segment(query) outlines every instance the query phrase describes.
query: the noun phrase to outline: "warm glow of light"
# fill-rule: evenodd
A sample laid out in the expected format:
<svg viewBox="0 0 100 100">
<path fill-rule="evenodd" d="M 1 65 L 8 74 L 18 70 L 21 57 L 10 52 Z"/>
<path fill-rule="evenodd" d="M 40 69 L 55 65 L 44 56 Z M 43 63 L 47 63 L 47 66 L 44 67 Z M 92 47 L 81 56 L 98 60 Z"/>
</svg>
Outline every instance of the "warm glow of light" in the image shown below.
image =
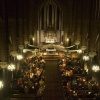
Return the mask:
<svg viewBox="0 0 100 100">
<path fill-rule="evenodd" d="M 62 59 L 62 61 L 65 61 L 65 59 Z"/>
<path fill-rule="evenodd" d="M 83 60 L 86 61 L 90 60 L 89 59 L 89 56 L 83 56 Z"/>
<path fill-rule="evenodd" d="M 96 72 L 100 71 L 100 67 L 97 65 L 93 65 L 92 69 L 95 73 Z"/>
<path fill-rule="evenodd" d="M 45 55 L 48 53 L 45 53 L 47 52 L 43 53 Z"/>
<path fill-rule="evenodd" d="M 46 38 L 46 43 L 55 43 L 55 40 L 53 39 L 48 38 L 47 40 Z"/>
<path fill-rule="evenodd" d="M 26 53 L 27 52 L 24 48 L 23 51 L 23 53 Z"/>
<path fill-rule="evenodd" d="M 23 57 L 20 53 L 18 56 L 17 54 L 17 59 L 19 60 L 23 59 Z"/>
<path fill-rule="evenodd" d="M 4 82 L 0 81 L 0 89 L 4 88 L 3 87 L 3 83 Z"/>
<path fill-rule="evenodd" d="M 84 78 L 83 81 L 86 81 Z"/>
<path fill-rule="evenodd" d="M 69 38 L 67 38 L 67 42 L 69 42 Z"/>
<path fill-rule="evenodd" d="M 46 49 L 46 51 L 55 51 L 57 50 L 53 48 L 51 49 L 47 48 L 49 49 Z"/>
<path fill-rule="evenodd" d="M 78 53 L 82 53 L 82 50 L 77 50 Z"/>
<path fill-rule="evenodd" d="M 75 40 L 75 45 L 77 45 L 77 47 L 80 43 L 81 42 L 77 40 L 76 42 Z"/>
<path fill-rule="evenodd" d="M 43 59 L 42 58 L 41 62 L 45 63 L 45 60 Z"/>
<path fill-rule="evenodd" d="M 34 41 L 35 40 L 33 36 L 32 40 Z"/>
<path fill-rule="evenodd" d="M 67 64 L 62 64 L 63 67 L 67 66 L 65 65 Z"/>
<path fill-rule="evenodd" d="M 12 71 L 15 70 L 15 65 L 14 64 L 10 64 L 9 66 L 8 64 L 8 70 Z"/>
</svg>

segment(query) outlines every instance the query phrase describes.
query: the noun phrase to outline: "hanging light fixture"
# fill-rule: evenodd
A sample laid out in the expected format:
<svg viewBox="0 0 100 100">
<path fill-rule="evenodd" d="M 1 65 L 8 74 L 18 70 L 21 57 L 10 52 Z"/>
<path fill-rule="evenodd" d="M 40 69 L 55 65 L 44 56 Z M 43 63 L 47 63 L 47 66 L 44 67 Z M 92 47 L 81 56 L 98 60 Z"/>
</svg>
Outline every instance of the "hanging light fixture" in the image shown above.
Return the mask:
<svg viewBox="0 0 100 100">
<path fill-rule="evenodd" d="M 14 64 L 10 64 L 9 66 L 8 64 L 8 70 L 12 71 L 15 70 L 15 65 Z"/>
<path fill-rule="evenodd" d="M 94 65 L 93 64 L 92 69 L 94 72 L 99 72 L 100 70 L 100 66 L 98 65 Z"/>
<path fill-rule="evenodd" d="M 18 54 L 17 57 L 18 60 L 22 60 L 23 58 L 24 57 L 20 54 Z"/>
<path fill-rule="evenodd" d="M 89 60 L 89 56 L 85 55 L 84 54 L 83 59 L 84 61 L 88 61 Z"/>
</svg>

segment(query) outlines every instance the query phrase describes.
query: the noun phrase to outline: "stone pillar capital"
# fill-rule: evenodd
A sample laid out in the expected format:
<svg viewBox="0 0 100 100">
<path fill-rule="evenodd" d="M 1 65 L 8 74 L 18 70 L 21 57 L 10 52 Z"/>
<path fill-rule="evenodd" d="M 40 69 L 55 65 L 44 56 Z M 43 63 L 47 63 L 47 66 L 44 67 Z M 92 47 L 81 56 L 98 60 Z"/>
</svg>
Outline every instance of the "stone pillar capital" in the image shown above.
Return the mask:
<svg viewBox="0 0 100 100">
<path fill-rule="evenodd" d="M 86 50 L 87 48 L 87 46 L 81 46 L 81 50 Z"/>
<path fill-rule="evenodd" d="M 75 46 L 76 44 L 78 46 L 80 43 L 79 39 L 78 41 L 77 39 L 75 42 Z"/>
<path fill-rule="evenodd" d="M 17 52 L 15 51 L 11 51 L 10 55 L 13 55 L 11 56 L 16 57 L 17 56 Z"/>
<path fill-rule="evenodd" d="M 0 62 L 0 67 L 3 68 L 7 68 L 8 67 L 8 63 L 6 62 Z"/>
<path fill-rule="evenodd" d="M 93 58 L 96 54 L 96 52 L 95 51 L 91 51 L 90 53 L 89 51 L 89 57 Z"/>
<path fill-rule="evenodd" d="M 20 50 L 24 49 L 24 45 L 20 45 L 18 46 Z"/>
</svg>

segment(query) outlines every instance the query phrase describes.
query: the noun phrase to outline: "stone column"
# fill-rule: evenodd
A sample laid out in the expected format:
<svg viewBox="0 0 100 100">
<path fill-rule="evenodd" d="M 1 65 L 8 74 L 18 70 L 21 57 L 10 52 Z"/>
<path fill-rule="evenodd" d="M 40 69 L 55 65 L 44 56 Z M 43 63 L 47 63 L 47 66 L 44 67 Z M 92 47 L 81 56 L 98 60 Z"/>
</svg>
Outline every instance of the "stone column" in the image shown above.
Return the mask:
<svg viewBox="0 0 100 100">
<path fill-rule="evenodd" d="M 57 7 L 55 5 L 55 30 L 57 27 Z"/>
<path fill-rule="evenodd" d="M 77 40 L 76 39 L 75 44 L 77 46 L 77 50 L 79 48 L 80 42 L 81 41 Z"/>
<path fill-rule="evenodd" d="M 92 71 L 93 61 L 92 61 L 94 56 L 96 55 L 96 52 L 93 51 L 89 52 L 89 58 L 90 56 L 89 64 L 88 68 L 89 66 L 88 70 L 89 69 L 88 71 L 89 79 L 92 79 Z"/>
<path fill-rule="evenodd" d="M 0 37 L 0 61 L 7 61 L 8 60 L 7 57 L 8 59 L 7 55 L 8 57 L 8 52 L 7 48 L 8 44 L 6 39 L 7 39 L 5 30 L 5 26 L 4 25 L 5 21 L 1 20 L 0 21 L 0 34 L 1 32 Z"/>
<path fill-rule="evenodd" d="M 85 46 L 81 46 L 81 49 L 84 55 L 84 52 L 87 48 L 87 46 L 83 45 Z"/>
<path fill-rule="evenodd" d="M 59 11 L 59 29 L 61 32 L 61 27 L 62 25 L 61 20 L 62 22 L 61 18 L 61 15 Z"/>
<path fill-rule="evenodd" d="M 46 29 L 47 25 L 46 20 L 47 22 L 46 13 L 47 15 L 46 8 L 47 7 L 44 7 L 44 31 Z"/>
<path fill-rule="evenodd" d="M 89 56 L 85 55 L 84 54 L 84 52 L 87 48 L 87 46 L 81 46 L 82 53 L 81 58 L 82 63 L 81 64 L 83 63 L 83 66 L 86 71 L 88 71 L 88 67 L 87 69 L 88 63 L 87 62 L 89 59 L 87 58 L 83 59 L 84 55 L 86 58 L 87 57 Z M 86 60 L 87 60 L 87 61 L 86 61 Z"/>
<path fill-rule="evenodd" d="M 13 61 L 11 61 L 15 64 L 16 63 L 16 59 L 17 53 L 16 51 L 11 51 L 10 55 L 13 57 Z"/>
<path fill-rule="evenodd" d="M 55 11 L 53 7 L 52 8 L 52 25 L 54 28 L 54 18 L 55 20 L 54 15 Z"/>
<path fill-rule="evenodd" d="M 6 73 L 7 75 L 6 70 L 8 66 L 8 63 L 6 62 L 0 62 L 0 66 L 3 70 L 3 74 L 2 72 L 3 76 L 2 74 L 3 78 L 2 76 L 4 82 L 5 81 L 6 81 L 8 77 L 7 78 L 8 74 L 7 76 Z"/>
<path fill-rule="evenodd" d="M 18 46 L 21 54 L 23 53 L 24 45 L 20 45 Z"/>
<path fill-rule="evenodd" d="M 81 38 L 81 45 L 84 46 L 89 46 L 87 44 L 88 40 L 87 36 L 88 32 L 88 22 L 89 24 L 88 20 L 83 20 L 82 35 Z"/>
<path fill-rule="evenodd" d="M 18 36 L 18 32 L 17 34 L 18 30 L 17 26 L 18 27 L 16 24 L 16 20 L 14 19 L 9 19 L 9 31 L 11 39 L 11 41 L 10 50 L 17 51 L 18 43 L 19 43 Z"/>
<path fill-rule="evenodd" d="M 47 28 L 49 25 L 49 8 L 47 8 Z"/>
<path fill-rule="evenodd" d="M 96 51 L 96 38 L 98 34 L 97 29 L 98 31 L 96 24 L 97 24 L 96 20 L 95 20 L 91 22 L 91 28 L 89 38 L 90 36 L 89 47 L 89 51 Z"/>
<path fill-rule="evenodd" d="M 27 41 L 26 39 L 24 42 L 24 46 L 26 49 L 29 43 L 28 39 Z"/>
<path fill-rule="evenodd" d="M 42 14 L 39 14 L 40 20 L 39 18 L 40 23 L 39 21 L 40 26 L 40 30 L 42 30 Z"/>
<path fill-rule="evenodd" d="M 19 44 L 23 45 L 24 41 L 24 31 L 23 24 L 24 24 L 22 19 L 20 20 L 19 21 Z"/>
</svg>

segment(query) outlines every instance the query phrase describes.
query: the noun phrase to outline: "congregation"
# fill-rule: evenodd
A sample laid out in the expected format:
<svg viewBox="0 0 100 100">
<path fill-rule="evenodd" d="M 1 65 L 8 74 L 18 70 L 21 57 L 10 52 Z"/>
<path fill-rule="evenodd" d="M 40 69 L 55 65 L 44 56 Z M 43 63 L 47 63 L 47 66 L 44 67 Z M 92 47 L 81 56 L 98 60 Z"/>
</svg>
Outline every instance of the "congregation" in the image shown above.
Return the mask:
<svg viewBox="0 0 100 100">
<path fill-rule="evenodd" d="M 64 100 L 99 100 L 100 98 L 100 83 L 95 81 L 95 80 L 89 78 L 88 76 L 89 76 L 87 71 L 85 70 L 84 69 L 81 65 L 79 61 L 79 58 L 73 58 L 75 59 L 68 57 L 64 57 L 58 60 L 58 65 L 59 67 L 61 80 L 63 88 L 64 96 Z"/>
<path fill-rule="evenodd" d="M 45 60 L 40 56 L 35 56 L 31 58 L 27 58 L 23 60 L 20 64 L 20 66 L 19 70 L 16 70 L 18 71 L 14 73 L 14 79 L 12 83 L 11 84 L 11 91 L 12 93 L 10 94 L 32 94 L 36 97 L 42 98 L 44 93 L 45 87 L 45 83 L 44 85 L 45 81 L 44 75 L 45 73 Z"/>
</svg>

